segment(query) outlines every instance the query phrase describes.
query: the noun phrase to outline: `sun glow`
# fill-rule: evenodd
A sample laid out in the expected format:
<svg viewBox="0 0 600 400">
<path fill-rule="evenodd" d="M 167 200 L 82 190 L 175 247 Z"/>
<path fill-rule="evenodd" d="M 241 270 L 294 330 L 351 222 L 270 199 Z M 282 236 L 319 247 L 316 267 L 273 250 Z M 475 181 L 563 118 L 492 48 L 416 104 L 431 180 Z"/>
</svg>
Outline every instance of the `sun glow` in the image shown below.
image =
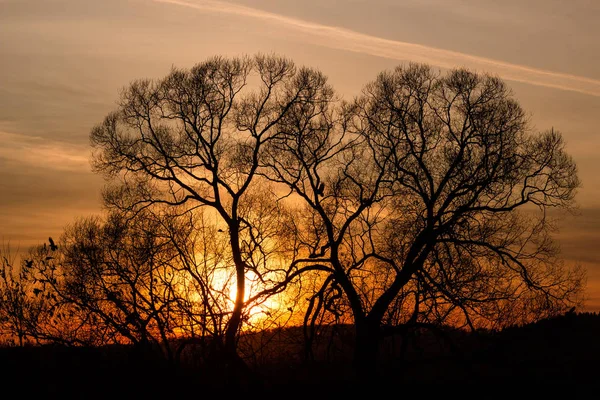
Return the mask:
<svg viewBox="0 0 600 400">
<path fill-rule="evenodd" d="M 284 311 L 289 313 L 289 311 L 283 309 L 283 299 L 276 295 L 265 298 L 261 300 L 250 302 L 250 299 L 263 290 L 267 288 L 260 280 L 256 274 L 252 272 L 246 272 L 244 300 L 245 305 L 243 311 L 244 319 L 247 325 L 254 326 L 267 322 L 272 319 L 279 319 Z M 229 288 L 229 295 L 231 310 L 233 310 L 233 306 L 237 295 L 237 285 L 235 281 L 231 281 Z"/>
<path fill-rule="evenodd" d="M 226 323 L 233 311 L 237 294 L 237 284 L 234 267 L 229 266 L 222 266 L 203 272 L 204 276 L 191 277 L 189 272 L 185 271 L 180 272 L 181 290 L 182 296 L 190 301 L 198 315 L 202 313 L 225 316 L 220 323 Z M 288 305 L 289 301 L 283 293 L 278 294 L 258 299 L 253 298 L 267 287 L 254 272 L 248 271 L 245 278 L 244 308 L 242 312 L 243 323 L 241 328 L 244 330 L 276 324 L 289 319 L 292 308 Z M 197 331 L 199 327 L 190 327 L 189 329 Z M 202 319 L 199 315 L 196 319 Z"/>
</svg>

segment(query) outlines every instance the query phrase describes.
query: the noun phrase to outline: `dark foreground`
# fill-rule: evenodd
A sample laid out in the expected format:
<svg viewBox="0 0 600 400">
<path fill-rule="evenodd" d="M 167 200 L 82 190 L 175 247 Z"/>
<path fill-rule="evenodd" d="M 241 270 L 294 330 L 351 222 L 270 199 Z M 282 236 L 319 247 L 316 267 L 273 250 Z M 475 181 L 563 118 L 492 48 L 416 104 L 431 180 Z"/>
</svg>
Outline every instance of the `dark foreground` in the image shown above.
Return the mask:
<svg viewBox="0 0 600 400">
<path fill-rule="evenodd" d="M 331 345 L 312 361 L 308 362 L 301 355 L 293 353 L 289 334 L 285 336 L 288 346 L 274 345 L 269 349 L 264 346 L 247 359 L 252 372 L 234 373 L 228 366 L 194 362 L 193 352 L 188 355 L 188 359 L 177 364 L 170 364 L 153 357 L 141 357 L 126 347 L 96 348 L 71 348 L 51 346 L 0 349 L 1 374 L 0 381 L 6 394 L 13 393 L 13 397 L 0 394 L 0 398 L 113 398 L 218 398 L 222 399 L 237 398 L 371 398 L 378 394 L 391 399 L 409 393 L 426 398 L 457 392 L 469 398 L 497 398 L 528 393 L 532 395 L 570 393 L 592 389 L 591 398 L 597 397 L 596 385 L 600 385 L 600 314 L 583 313 L 567 315 L 525 327 L 508 329 L 500 333 L 467 334 L 452 332 L 445 339 L 425 333 L 412 337 L 401 358 L 397 349 L 402 347 L 399 341 L 387 343 L 382 363 L 370 379 L 354 376 L 347 353 L 331 351 Z M 480 388 L 481 392 L 471 392 L 474 387 Z M 345 350 L 342 342 L 337 350 Z M 276 347 L 281 353 L 273 353 Z"/>
</svg>

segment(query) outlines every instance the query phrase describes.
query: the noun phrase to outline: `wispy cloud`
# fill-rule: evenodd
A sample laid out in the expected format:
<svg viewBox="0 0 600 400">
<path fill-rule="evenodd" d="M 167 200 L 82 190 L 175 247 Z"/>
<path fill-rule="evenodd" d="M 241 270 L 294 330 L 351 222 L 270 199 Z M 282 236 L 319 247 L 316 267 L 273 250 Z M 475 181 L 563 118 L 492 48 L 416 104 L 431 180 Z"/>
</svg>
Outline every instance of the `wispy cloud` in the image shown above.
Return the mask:
<svg viewBox="0 0 600 400">
<path fill-rule="evenodd" d="M 62 171 L 84 171 L 90 169 L 89 162 L 89 151 L 88 147 L 55 141 L 45 138 L 4 132 L 0 132 L 0 161 L 8 162 L 23 166 L 25 165 L 38 167 L 46 169 Z"/>
<path fill-rule="evenodd" d="M 555 72 L 473 55 L 373 36 L 343 28 L 316 23 L 231 3 L 211 0 L 202 1 L 182 0 L 152 0 L 155 2 L 164 3 L 196 9 L 203 12 L 226 14 L 253 18 L 284 26 L 289 29 L 302 32 L 304 39 L 323 46 L 397 60 L 428 63 L 443 68 L 465 67 L 498 75 L 505 79 L 540 86 L 572 91 L 600 97 L 600 80 L 574 75 Z"/>
</svg>

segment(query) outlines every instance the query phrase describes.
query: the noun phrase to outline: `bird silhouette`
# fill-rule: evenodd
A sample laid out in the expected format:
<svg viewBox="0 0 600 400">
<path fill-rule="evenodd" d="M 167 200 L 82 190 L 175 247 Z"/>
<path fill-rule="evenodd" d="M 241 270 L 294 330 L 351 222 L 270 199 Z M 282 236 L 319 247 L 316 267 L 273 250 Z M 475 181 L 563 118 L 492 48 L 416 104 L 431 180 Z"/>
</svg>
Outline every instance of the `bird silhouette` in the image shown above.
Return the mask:
<svg viewBox="0 0 600 400">
<path fill-rule="evenodd" d="M 324 192 L 325 184 L 322 182 L 321 182 L 316 191 L 316 194 L 322 196 Z"/>
<path fill-rule="evenodd" d="M 50 248 L 52 251 L 56 251 L 58 248 L 58 247 L 54 242 L 51 236 L 50 238 L 49 236 L 49 240 Z"/>
</svg>

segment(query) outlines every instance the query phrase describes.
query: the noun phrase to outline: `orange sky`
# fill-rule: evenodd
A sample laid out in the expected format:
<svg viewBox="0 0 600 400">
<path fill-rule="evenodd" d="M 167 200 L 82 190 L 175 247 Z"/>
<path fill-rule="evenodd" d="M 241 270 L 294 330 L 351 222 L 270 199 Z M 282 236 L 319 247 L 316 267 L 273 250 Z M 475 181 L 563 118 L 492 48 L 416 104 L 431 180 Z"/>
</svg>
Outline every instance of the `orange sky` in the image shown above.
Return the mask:
<svg viewBox="0 0 600 400">
<path fill-rule="evenodd" d="M 214 54 L 239 55 L 260 52 L 283 54 L 302 64 L 321 69 L 344 98 L 350 98 L 381 71 L 408 61 L 426 62 L 441 68 L 460 66 L 495 73 L 505 78 L 526 111 L 530 113 L 533 127 L 542 130 L 553 127 L 563 133 L 569 150 L 579 166 L 583 186 L 578 196 L 582 216 L 564 221 L 559 237 L 566 263 L 580 263 L 588 268 L 589 311 L 600 311 L 600 170 L 596 153 L 600 147 L 600 23 L 600 2 L 589 0 L 505 0 L 501 2 L 488 0 L 306 0 L 302 1 L 268 0 L 207 1 L 193 0 L 0 0 L 0 242 L 21 249 L 61 234 L 63 226 L 77 217 L 99 212 L 102 179 L 92 173 L 88 162 L 90 129 L 114 108 L 119 88 L 136 78 L 164 76 L 172 66 L 187 67 Z"/>
</svg>

